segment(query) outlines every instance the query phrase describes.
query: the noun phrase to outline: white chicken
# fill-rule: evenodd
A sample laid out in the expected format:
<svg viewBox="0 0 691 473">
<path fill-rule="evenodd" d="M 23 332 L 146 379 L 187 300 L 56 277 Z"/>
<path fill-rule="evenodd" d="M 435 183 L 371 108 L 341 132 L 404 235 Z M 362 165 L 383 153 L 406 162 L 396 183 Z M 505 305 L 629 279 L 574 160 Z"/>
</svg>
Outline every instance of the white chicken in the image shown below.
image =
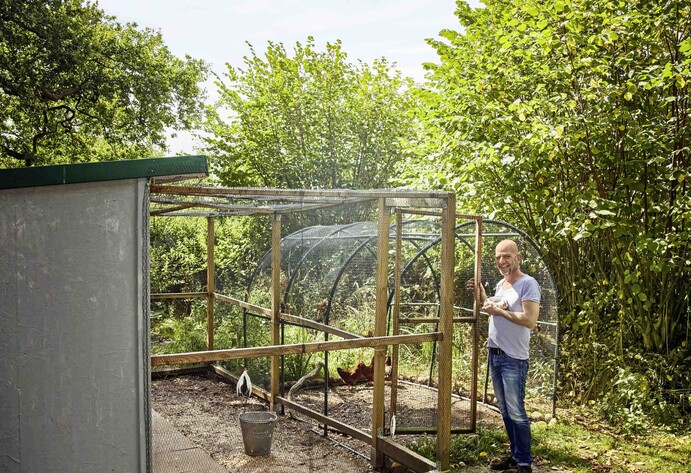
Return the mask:
<svg viewBox="0 0 691 473">
<path fill-rule="evenodd" d="M 248 370 L 245 366 L 243 373 L 238 380 L 236 387 L 236 392 L 238 396 L 242 396 L 246 398 L 244 403 L 251 397 L 252 391 L 252 383 L 250 378 L 248 374 Z"/>
</svg>

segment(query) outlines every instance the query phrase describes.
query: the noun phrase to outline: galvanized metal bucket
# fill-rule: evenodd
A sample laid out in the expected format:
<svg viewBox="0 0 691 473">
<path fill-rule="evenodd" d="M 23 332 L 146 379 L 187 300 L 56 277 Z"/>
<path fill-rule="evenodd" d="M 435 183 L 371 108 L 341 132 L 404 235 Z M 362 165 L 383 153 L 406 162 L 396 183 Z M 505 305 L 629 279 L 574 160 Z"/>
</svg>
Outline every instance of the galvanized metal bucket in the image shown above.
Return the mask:
<svg viewBox="0 0 691 473">
<path fill-rule="evenodd" d="M 270 454 L 274 426 L 277 419 L 277 414 L 269 411 L 251 411 L 239 415 L 245 453 L 251 456 L 265 456 Z"/>
</svg>

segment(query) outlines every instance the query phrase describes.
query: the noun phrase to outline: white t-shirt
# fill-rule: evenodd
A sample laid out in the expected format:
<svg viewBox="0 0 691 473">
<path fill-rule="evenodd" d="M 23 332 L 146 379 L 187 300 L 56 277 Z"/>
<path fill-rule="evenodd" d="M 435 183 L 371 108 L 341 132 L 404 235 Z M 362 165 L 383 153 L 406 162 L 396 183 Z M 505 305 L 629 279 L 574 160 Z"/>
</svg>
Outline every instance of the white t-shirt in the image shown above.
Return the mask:
<svg viewBox="0 0 691 473">
<path fill-rule="evenodd" d="M 524 360 L 529 358 L 530 329 L 517 324 L 501 316 L 490 316 L 489 325 L 488 346 L 497 347 L 513 358 Z M 539 304 L 541 296 L 541 290 L 536 280 L 525 273 L 512 285 L 506 289 L 502 289 L 505 278 L 497 283 L 495 295 L 504 298 L 508 303 L 507 311 L 518 312 L 523 312 L 522 301 L 533 301 Z"/>
</svg>

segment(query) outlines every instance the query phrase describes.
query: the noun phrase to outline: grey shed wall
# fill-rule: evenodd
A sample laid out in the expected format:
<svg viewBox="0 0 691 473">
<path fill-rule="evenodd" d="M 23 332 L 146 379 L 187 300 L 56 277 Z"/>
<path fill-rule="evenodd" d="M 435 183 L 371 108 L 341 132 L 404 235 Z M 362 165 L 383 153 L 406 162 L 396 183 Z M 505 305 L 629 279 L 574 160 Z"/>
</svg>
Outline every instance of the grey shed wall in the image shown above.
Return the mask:
<svg viewBox="0 0 691 473">
<path fill-rule="evenodd" d="M 148 325 L 148 202 L 146 178 L 114 181 L 0 190 L 0 471 L 9 473 L 144 472 L 150 469 L 149 439 L 150 435 Z"/>
</svg>

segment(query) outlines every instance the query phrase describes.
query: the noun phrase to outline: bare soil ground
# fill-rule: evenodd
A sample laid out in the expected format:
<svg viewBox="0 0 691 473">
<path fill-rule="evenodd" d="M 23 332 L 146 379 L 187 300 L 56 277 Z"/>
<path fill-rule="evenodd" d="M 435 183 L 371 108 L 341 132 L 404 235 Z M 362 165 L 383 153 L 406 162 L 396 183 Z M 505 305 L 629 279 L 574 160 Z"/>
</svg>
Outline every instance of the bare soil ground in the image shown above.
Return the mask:
<svg viewBox="0 0 691 473">
<path fill-rule="evenodd" d="M 206 451 L 230 472 L 256 473 L 289 473 L 330 471 L 334 472 L 357 473 L 372 471 L 368 460 L 344 448 L 336 448 L 334 441 L 346 439 L 337 433 L 329 433 L 329 440 L 312 431 L 314 425 L 280 415 L 275 426 L 270 456 L 254 457 L 245 454 L 242 438 L 239 416 L 242 412 L 267 410 L 267 406 L 263 401 L 253 398 L 246 403 L 235 394 L 234 386 L 214 376 L 196 375 L 186 375 L 152 380 L 152 407 L 176 427 L 183 434 Z"/>
<path fill-rule="evenodd" d="M 235 394 L 235 386 L 223 379 L 212 374 L 196 374 L 156 379 L 152 380 L 152 407 L 187 437 L 205 450 L 230 472 L 291 473 L 326 471 L 337 473 L 357 473 L 373 471 L 369 463 L 370 446 L 330 429 L 326 438 L 316 422 L 299 415 L 294 419 L 287 415 L 280 416 L 275 426 L 270 456 L 254 457 L 245 454 L 239 418 L 242 412 L 268 410 L 266 403 L 256 398 L 246 401 Z M 370 428 L 373 386 L 368 383 L 357 385 L 353 390 L 346 386 L 337 386 L 329 389 L 329 416 L 368 432 Z M 428 424 L 436 418 L 435 408 L 420 408 L 436 405 L 436 391 L 402 383 L 399 387 L 397 416 L 401 418 L 400 426 L 415 426 L 419 418 Z M 323 409 L 323 392 L 319 390 L 305 390 L 298 395 L 296 401 L 318 412 Z M 478 424 L 503 428 L 499 414 L 487 409 L 478 409 Z M 463 417 L 464 410 L 452 407 L 454 425 L 461 425 L 468 420 Z M 396 435 L 395 440 L 407 446 L 417 438 L 411 435 Z M 457 469 L 453 471 L 478 472 L 490 471 L 486 466 Z M 391 390 L 387 382 L 386 397 L 388 402 Z M 459 397 L 451 401 L 457 403 L 463 402 Z"/>
</svg>

